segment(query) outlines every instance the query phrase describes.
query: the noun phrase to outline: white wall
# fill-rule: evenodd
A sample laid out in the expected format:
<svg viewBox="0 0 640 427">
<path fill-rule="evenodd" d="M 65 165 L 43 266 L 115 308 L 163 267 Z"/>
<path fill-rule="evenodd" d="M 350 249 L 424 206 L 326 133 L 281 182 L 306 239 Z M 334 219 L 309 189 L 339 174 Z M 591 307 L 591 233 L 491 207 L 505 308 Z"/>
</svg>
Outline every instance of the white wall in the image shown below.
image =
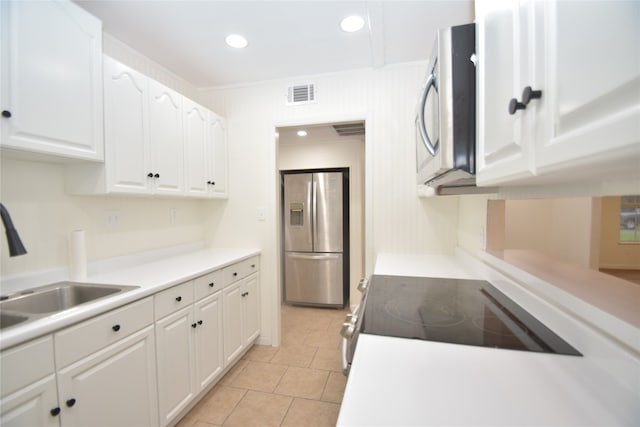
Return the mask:
<svg viewBox="0 0 640 427">
<path fill-rule="evenodd" d="M 28 251 L 26 255 L 12 258 L 8 257 L 5 233 L 0 233 L 1 280 L 9 277 L 47 270 L 68 267 L 68 238 L 73 229 L 82 229 L 86 231 L 88 257 L 89 261 L 182 244 L 205 240 L 204 206 L 208 204 L 224 204 L 219 201 L 198 201 L 178 199 L 127 198 L 121 197 L 80 197 L 67 195 L 64 190 L 64 165 L 8 159 L 2 154 L 0 193 L 2 202 L 8 209 Z M 105 33 L 104 40 L 104 52 L 193 99 L 203 96 L 196 88 Z M 107 230 L 104 224 L 104 210 L 120 210 L 120 226 L 112 230 Z M 170 224 L 169 217 L 169 208 L 175 208 L 178 212 L 176 224 Z"/>
<path fill-rule="evenodd" d="M 277 200 L 277 150 L 274 132 L 276 127 L 314 123 L 326 123 L 362 119 L 366 120 L 365 163 L 366 237 L 365 272 L 371 274 L 376 254 L 383 252 L 417 252 L 452 253 L 456 247 L 458 198 L 418 199 L 416 192 L 413 117 L 420 87 L 425 71 L 426 63 L 413 63 L 373 70 L 362 70 L 263 83 L 245 86 L 213 89 L 208 91 L 210 108 L 227 117 L 229 150 L 229 201 L 223 206 L 210 206 L 206 213 L 211 241 L 213 245 L 258 246 L 263 250 L 261 271 L 262 297 L 263 342 L 277 341 L 280 292 L 280 277 L 278 261 Z M 287 84 L 313 82 L 317 85 L 317 103 L 305 106 L 285 107 L 285 97 Z M 267 214 L 265 221 L 256 221 L 256 207 L 264 207 Z"/>
<path fill-rule="evenodd" d="M 278 147 L 278 162 L 279 170 L 349 167 L 349 191 L 350 201 L 349 205 L 350 221 L 350 277 L 349 281 L 350 297 L 351 307 L 360 302 L 360 293 L 356 290 L 360 278 L 364 277 L 364 256 L 365 252 L 364 241 L 364 141 L 340 138 L 339 142 L 332 142 L 306 143 L 297 145 L 280 143 Z"/>
</svg>

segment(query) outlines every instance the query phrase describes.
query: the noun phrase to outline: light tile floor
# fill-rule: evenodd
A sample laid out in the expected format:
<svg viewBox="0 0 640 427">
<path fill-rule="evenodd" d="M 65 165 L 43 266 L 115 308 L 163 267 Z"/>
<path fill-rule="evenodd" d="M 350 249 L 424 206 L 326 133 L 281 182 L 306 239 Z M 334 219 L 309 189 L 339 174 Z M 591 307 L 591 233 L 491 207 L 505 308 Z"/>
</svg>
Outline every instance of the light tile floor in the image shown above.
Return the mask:
<svg viewBox="0 0 640 427">
<path fill-rule="evenodd" d="M 297 307 L 282 305 L 282 341 L 280 347 L 262 346 L 253 346 L 245 355 L 189 413 L 178 423 L 178 427 L 248 426 L 335 426 L 347 379 L 341 373 L 340 350 L 340 328 L 347 312 L 343 310 Z"/>
</svg>

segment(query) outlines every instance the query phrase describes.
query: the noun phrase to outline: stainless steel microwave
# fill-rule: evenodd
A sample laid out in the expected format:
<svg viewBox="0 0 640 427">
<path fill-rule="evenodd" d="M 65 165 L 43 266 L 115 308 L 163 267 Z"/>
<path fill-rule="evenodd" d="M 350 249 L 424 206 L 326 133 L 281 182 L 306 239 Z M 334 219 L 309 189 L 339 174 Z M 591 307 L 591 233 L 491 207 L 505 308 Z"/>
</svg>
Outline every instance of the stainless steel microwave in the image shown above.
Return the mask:
<svg viewBox="0 0 640 427">
<path fill-rule="evenodd" d="M 444 187 L 475 186 L 476 152 L 476 76 L 474 60 L 475 50 L 475 24 L 467 24 L 444 29 L 438 31 L 430 59 L 426 77 L 416 111 L 415 124 L 417 178 L 418 184 L 425 184 L 435 188 Z"/>
</svg>

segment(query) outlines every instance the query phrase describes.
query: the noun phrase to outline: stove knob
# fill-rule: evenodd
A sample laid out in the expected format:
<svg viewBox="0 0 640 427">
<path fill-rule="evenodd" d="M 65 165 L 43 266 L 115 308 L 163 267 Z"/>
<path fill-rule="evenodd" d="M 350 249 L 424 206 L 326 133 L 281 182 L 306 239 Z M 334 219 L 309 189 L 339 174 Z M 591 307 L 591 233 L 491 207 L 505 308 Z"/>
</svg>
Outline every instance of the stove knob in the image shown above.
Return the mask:
<svg viewBox="0 0 640 427">
<path fill-rule="evenodd" d="M 366 290 L 368 286 L 368 279 L 364 278 L 362 279 L 361 279 L 357 287 L 358 290 L 362 293 L 364 293 Z"/>
<path fill-rule="evenodd" d="M 354 324 L 345 322 L 342 327 L 340 332 L 341 336 L 347 339 L 350 339 L 353 335 L 355 331 L 355 327 Z"/>
</svg>

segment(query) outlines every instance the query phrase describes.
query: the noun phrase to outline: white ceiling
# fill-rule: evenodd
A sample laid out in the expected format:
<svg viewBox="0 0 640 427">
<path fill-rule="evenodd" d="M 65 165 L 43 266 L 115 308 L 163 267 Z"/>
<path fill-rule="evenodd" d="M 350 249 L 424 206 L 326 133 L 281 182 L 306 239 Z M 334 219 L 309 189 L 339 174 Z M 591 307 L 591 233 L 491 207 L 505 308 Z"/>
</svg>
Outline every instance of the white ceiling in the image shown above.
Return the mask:
<svg viewBox="0 0 640 427">
<path fill-rule="evenodd" d="M 198 87 L 208 87 L 381 66 L 390 64 L 428 59 L 437 28 L 471 22 L 473 18 L 473 0 L 374 1 L 243 1 L 185 0 L 181 1 L 139 0 L 101 1 L 93 0 L 74 0 L 81 6 L 102 20 L 104 31 L 144 54 L 151 59 Z M 364 29 L 357 33 L 345 33 L 339 27 L 340 19 L 353 14 L 360 14 L 367 22 Z M 239 50 L 228 47 L 223 39 L 232 32 L 246 36 L 250 44 L 247 48 Z"/>
</svg>

